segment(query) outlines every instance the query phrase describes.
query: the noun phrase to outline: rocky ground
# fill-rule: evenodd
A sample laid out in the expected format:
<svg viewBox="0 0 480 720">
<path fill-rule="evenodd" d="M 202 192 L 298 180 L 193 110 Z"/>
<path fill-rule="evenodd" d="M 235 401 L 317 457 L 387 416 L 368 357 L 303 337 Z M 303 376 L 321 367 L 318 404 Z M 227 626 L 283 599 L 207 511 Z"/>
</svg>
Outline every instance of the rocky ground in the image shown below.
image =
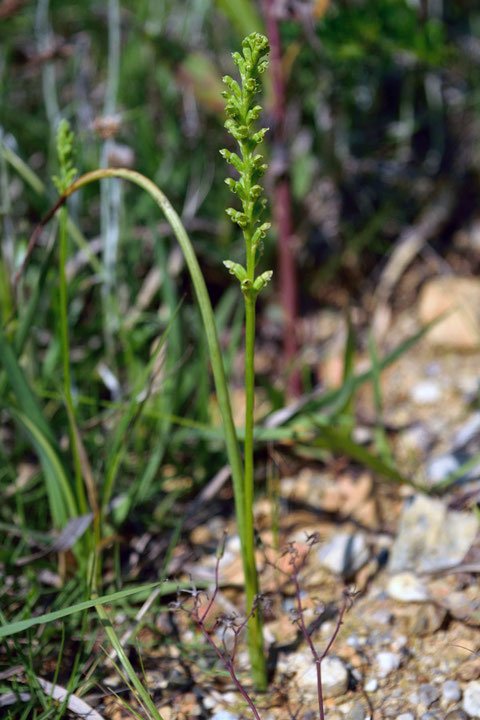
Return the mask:
<svg viewBox="0 0 480 720">
<path fill-rule="evenodd" d="M 426 492 L 407 485 L 397 486 L 347 461 L 315 466 L 295 467 L 290 474 L 285 461 L 276 491 L 258 500 L 254 509 L 259 538 L 258 558 L 263 593 L 271 600 L 265 615 L 265 638 L 271 654 L 273 678 L 268 694 L 253 696 L 262 719 L 291 718 L 310 720 L 318 716 L 316 676 L 312 655 L 299 631 L 295 615 L 296 599 L 286 549 L 293 541 L 300 557 L 299 581 L 306 625 L 315 624 L 314 644 L 321 652 L 334 632 L 345 587 L 355 586 L 357 595 L 346 613 L 333 647 L 323 665 L 323 685 L 327 720 L 397 718 L 404 720 L 480 718 L 480 546 L 477 502 L 480 496 L 479 334 L 470 315 L 474 299 L 465 299 L 465 286 L 451 283 L 448 292 L 454 303 L 464 303 L 468 311 L 454 313 L 430 335 L 425 337 L 382 376 L 385 425 L 398 468 Z M 235 720 L 252 715 L 226 673 L 215 667 L 213 655 L 185 612 L 157 616 L 157 629 L 168 641 L 173 628 L 187 652 L 172 642 L 159 650 L 156 665 L 146 673 L 151 688 L 161 688 L 164 698 L 161 711 L 164 718 L 211 717 L 217 720 Z M 219 613 L 242 615 L 243 579 L 234 520 L 217 515 L 191 529 L 188 545 L 178 545 L 172 566 L 191 574 L 195 583 L 213 583 L 216 546 L 225 531 L 228 537 L 220 568 L 219 591 L 211 612 L 212 624 Z M 400 314 L 386 336 L 385 344 L 404 338 L 432 315 L 422 299 L 417 315 Z M 372 406 L 371 389 L 364 388 L 357 399 L 358 416 L 368 417 Z M 236 665 L 245 687 L 250 690 L 245 649 L 241 644 Z M 219 647 L 231 640 L 223 625 L 214 636 Z M 445 288 L 441 286 L 432 302 L 445 311 Z M 356 435 L 367 441 L 372 427 L 356 427 Z M 111 718 L 126 717 L 116 704 L 109 709 Z M 310 547 L 308 536 L 317 532 L 321 542 Z M 276 507 L 278 528 L 271 530 Z M 443 487 L 453 473 L 458 480 Z M 191 547 L 196 547 L 196 558 L 191 560 Z M 358 357 L 359 369 L 366 360 Z"/>
</svg>

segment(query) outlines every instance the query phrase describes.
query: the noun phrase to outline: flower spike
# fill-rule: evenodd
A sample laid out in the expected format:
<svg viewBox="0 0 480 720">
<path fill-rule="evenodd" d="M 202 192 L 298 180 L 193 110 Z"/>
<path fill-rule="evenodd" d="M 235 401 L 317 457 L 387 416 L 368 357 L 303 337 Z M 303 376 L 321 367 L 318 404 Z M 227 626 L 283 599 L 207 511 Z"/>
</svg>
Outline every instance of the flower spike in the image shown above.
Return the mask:
<svg viewBox="0 0 480 720">
<path fill-rule="evenodd" d="M 243 56 L 239 53 L 233 53 L 234 63 L 238 66 L 241 79 L 240 84 L 227 75 L 222 79 L 227 88 L 222 94 L 226 100 L 226 113 L 228 117 L 225 123 L 225 127 L 238 143 L 240 155 L 225 149 L 219 151 L 225 160 L 231 164 L 240 175 L 239 181 L 228 177 L 226 183 L 231 191 L 239 196 L 242 206 L 242 212 L 229 208 L 225 212 L 242 228 L 246 245 L 248 277 L 249 283 L 242 277 L 241 284 L 243 292 L 254 298 L 266 283 L 268 273 L 264 273 L 256 282 L 254 276 L 254 270 L 261 252 L 261 241 L 270 225 L 266 223 L 260 225 L 262 213 L 266 203 L 262 197 L 263 189 L 258 182 L 267 169 L 264 159 L 256 150 L 257 146 L 262 143 L 268 128 L 255 129 L 254 125 L 261 113 L 262 107 L 254 100 L 261 87 L 258 77 L 267 69 L 269 47 L 267 38 L 259 33 L 252 33 L 244 39 L 242 46 Z"/>
</svg>

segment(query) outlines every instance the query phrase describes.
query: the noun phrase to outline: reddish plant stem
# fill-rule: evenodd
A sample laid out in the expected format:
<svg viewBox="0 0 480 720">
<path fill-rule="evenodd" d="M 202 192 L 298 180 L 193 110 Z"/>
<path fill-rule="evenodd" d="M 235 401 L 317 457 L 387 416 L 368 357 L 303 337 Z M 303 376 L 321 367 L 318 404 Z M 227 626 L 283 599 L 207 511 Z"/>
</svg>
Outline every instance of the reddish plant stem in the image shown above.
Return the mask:
<svg viewBox="0 0 480 720">
<path fill-rule="evenodd" d="M 304 613 L 301 601 L 301 593 L 298 578 L 298 570 L 294 559 L 292 560 L 293 572 L 292 574 L 295 587 L 295 593 L 297 601 L 298 615 L 298 623 L 315 661 L 317 678 L 317 689 L 319 712 L 320 720 L 324 720 L 323 691 L 322 683 L 321 666 L 322 662 L 328 654 L 337 636 L 347 607 L 349 596 L 345 593 L 342 607 L 339 614 L 335 629 L 326 647 L 321 655 L 318 654 L 304 621 Z"/>
<path fill-rule="evenodd" d="M 288 172 L 289 161 L 286 140 L 286 96 L 285 79 L 282 64 L 282 55 L 279 29 L 274 10 L 274 0 L 264 0 L 264 8 L 267 32 L 271 48 L 271 65 L 274 95 L 273 114 L 274 119 L 273 138 L 273 154 L 279 165 L 276 181 L 273 212 L 275 225 L 277 229 L 279 242 L 278 260 L 279 282 L 285 322 L 283 339 L 284 345 L 284 365 L 290 370 L 287 385 L 287 391 L 290 396 L 299 396 L 302 389 L 299 369 L 295 365 L 298 352 L 298 343 L 296 335 L 298 308 L 298 287 L 296 267 L 292 249 L 292 209 L 290 183 Z"/>
<path fill-rule="evenodd" d="M 194 594 L 194 600 L 193 611 L 187 608 L 183 608 L 187 613 L 195 622 L 208 642 L 219 658 L 229 673 L 235 685 L 242 696 L 248 704 L 256 720 L 261 720 L 258 712 L 251 698 L 237 677 L 234 668 L 234 664 L 239 635 L 247 624 L 250 618 L 257 610 L 255 603 L 243 622 L 236 628 L 232 628 L 234 635 L 234 642 L 232 651 L 229 657 L 221 651 L 212 638 L 205 625 L 205 621 L 212 607 L 219 588 L 219 567 L 221 556 L 218 555 L 215 566 L 215 588 L 204 612 L 200 614 L 198 597 L 200 593 Z"/>
<path fill-rule="evenodd" d="M 208 603 L 207 607 L 201 617 L 198 617 L 198 621 L 203 623 L 207 617 L 211 609 L 215 599 L 218 592 L 219 584 L 219 569 L 220 559 L 221 558 L 217 557 L 215 568 L 215 585 L 214 590 L 210 599 Z"/>
<path fill-rule="evenodd" d="M 231 660 L 226 657 L 217 646 L 211 637 L 202 620 L 193 613 L 190 613 L 197 623 L 204 636 L 223 664 L 229 673 L 235 685 L 242 696 L 248 704 L 256 720 L 261 720 L 257 710 L 252 700 L 243 686 L 237 677 Z"/>
</svg>

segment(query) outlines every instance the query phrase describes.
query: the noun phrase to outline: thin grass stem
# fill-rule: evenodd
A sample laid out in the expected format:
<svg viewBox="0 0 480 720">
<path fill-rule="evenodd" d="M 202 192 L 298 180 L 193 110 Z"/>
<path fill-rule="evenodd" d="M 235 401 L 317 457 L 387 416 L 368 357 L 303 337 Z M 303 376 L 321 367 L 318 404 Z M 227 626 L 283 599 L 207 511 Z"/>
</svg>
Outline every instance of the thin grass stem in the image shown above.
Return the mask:
<svg viewBox="0 0 480 720">
<path fill-rule="evenodd" d="M 62 207 L 60 214 L 59 234 L 60 240 L 59 267 L 59 294 L 60 316 L 60 333 L 63 376 L 63 382 L 65 401 L 67 406 L 72 453 L 74 462 L 76 495 L 80 513 L 85 514 L 88 509 L 81 468 L 80 457 L 75 429 L 75 412 L 71 389 L 69 336 L 68 327 L 68 294 L 66 274 L 67 250 L 67 207 Z"/>
</svg>

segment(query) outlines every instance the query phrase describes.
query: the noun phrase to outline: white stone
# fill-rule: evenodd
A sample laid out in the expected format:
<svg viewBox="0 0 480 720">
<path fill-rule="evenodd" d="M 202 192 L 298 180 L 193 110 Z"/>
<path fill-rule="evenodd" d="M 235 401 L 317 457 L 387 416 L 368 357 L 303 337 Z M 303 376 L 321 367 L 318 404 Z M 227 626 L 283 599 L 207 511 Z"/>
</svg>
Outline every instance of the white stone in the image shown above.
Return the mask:
<svg viewBox="0 0 480 720">
<path fill-rule="evenodd" d="M 403 635 L 404 634 L 399 634 L 399 635 L 395 637 L 391 644 L 391 648 L 393 651 L 397 651 L 401 650 L 407 646 L 408 640 L 407 636 Z"/>
<path fill-rule="evenodd" d="M 404 571 L 429 572 L 441 570 L 460 563 L 472 544 L 478 531 L 478 522 L 473 513 L 449 510 L 445 501 L 421 494 L 417 494 L 407 501 L 401 515 L 397 535 L 392 548 L 389 564 L 389 568 L 392 573 L 399 573 Z"/>
<path fill-rule="evenodd" d="M 390 578 L 386 590 L 388 594 L 392 599 L 403 602 L 425 602 L 429 600 L 429 594 L 427 589 L 423 583 L 412 572 L 399 573 Z"/>
<path fill-rule="evenodd" d="M 211 716 L 211 720 L 239 720 L 239 716 L 229 712 L 229 711 L 222 710 L 217 712 Z"/>
<path fill-rule="evenodd" d="M 448 453 L 431 458 L 426 465 L 426 474 L 429 485 L 432 485 L 441 482 L 460 468 L 461 462 L 452 454 Z"/>
<path fill-rule="evenodd" d="M 388 676 L 392 672 L 398 669 L 401 663 L 401 656 L 397 653 L 390 652 L 384 651 L 386 652 L 379 652 L 376 657 L 376 664 L 378 669 L 378 673 L 379 677 L 383 678 Z"/>
<path fill-rule="evenodd" d="M 345 665 L 339 658 L 333 657 L 326 657 L 322 662 L 322 686 L 324 697 L 338 697 L 346 693 L 348 686 L 348 671 Z M 316 665 L 310 661 L 306 671 L 302 672 L 300 667 L 297 673 L 297 681 L 299 686 L 316 694 L 317 690 L 317 680 Z"/>
<path fill-rule="evenodd" d="M 371 678 L 365 683 L 364 688 L 365 692 L 369 693 L 374 692 L 378 689 L 378 682 L 377 678 Z"/>
<path fill-rule="evenodd" d="M 442 394 L 441 387 L 435 382 L 430 380 L 426 380 L 418 383 L 411 389 L 410 396 L 412 400 L 415 404 L 420 406 L 427 405 L 432 405 L 440 401 Z"/>
<path fill-rule="evenodd" d="M 456 449 L 462 448 L 464 447 L 480 433 L 480 412 L 476 411 L 455 433 L 452 442 L 452 446 Z M 478 394 L 478 379 L 475 382 L 475 388 Z"/>
<path fill-rule="evenodd" d="M 399 715 L 398 715 L 396 720 L 415 720 L 415 719 L 413 714 L 409 712 L 406 712 Z"/>
<path fill-rule="evenodd" d="M 339 658 L 327 656 L 322 663 L 322 684 L 325 697 L 337 697 L 344 694 L 348 688 L 348 671 L 345 665 Z"/>
<path fill-rule="evenodd" d="M 446 700 L 450 702 L 457 702 L 460 700 L 462 693 L 459 685 L 457 681 L 451 680 L 446 680 L 442 686 L 442 697 Z"/>
<path fill-rule="evenodd" d="M 320 564 L 330 570 L 332 573 L 340 575 L 348 575 L 357 571 L 369 560 L 370 554 L 367 544 L 365 535 L 361 532 L 353 534 L 346 532 L 342 532 L 333 536 L 330 541 L 320 547 L 318 553 L 318 557 Z"/>
<path fill-rule="evenodd" d="M 470 717 L 479 718 L 480 716 L 480 681 L 470 681 L 468 684 L 464 692 L 462 706 L 464 710 Z"/>
</svg>

